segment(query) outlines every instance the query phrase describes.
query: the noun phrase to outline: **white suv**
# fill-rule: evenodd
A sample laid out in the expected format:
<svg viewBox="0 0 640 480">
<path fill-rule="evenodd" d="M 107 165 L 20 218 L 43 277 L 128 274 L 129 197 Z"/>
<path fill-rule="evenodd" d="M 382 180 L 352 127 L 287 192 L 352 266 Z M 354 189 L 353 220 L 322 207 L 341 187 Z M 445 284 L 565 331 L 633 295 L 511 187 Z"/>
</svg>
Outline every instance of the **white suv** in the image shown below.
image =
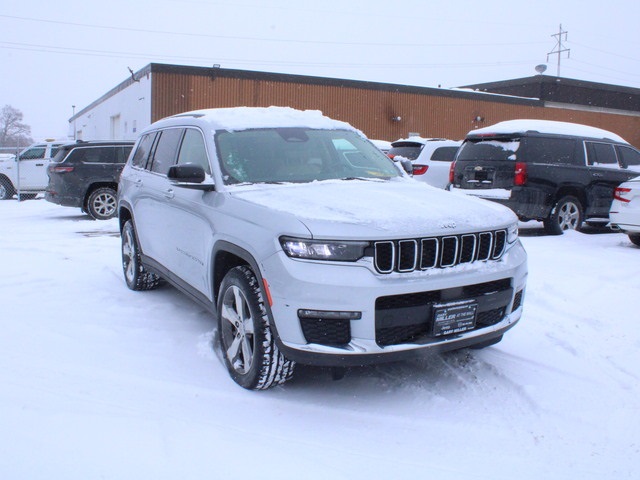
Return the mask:
<svg viewBox="0 0 640 480">
<path fill-rule="evenodd" d="M 140 291 L 156 287 L 163 278 L 192 297 L 217 317 L 218 344 L 231 377 L 244 388 L 262 389 L 282 383 L 292 376 L 295 362 L 336 367 L 360 365 L 393 360 L 422 351 L 439 351 L 493 345 L 520 319 L 527 275 L 526 254 L 517 237 L 517 217 L 505 207 L 434 189 L 410 178 L 351 125 L 327 118 L 317 111 L 299 111 L 282 107 L 254 108 L 242 107 L 189 112 L 158 121 L 142 132 L 122 173 L 118 191 L 124 277 L 129 288 Z"/>
<path fill-rule="evenodd" d="M 48 183 L 47 167 L 59 146 L 66 142 L 48 140 L 44 142 L 34 144 L 24 149 L 16 159 L 15 155 L 3 155 L 0 159 L 0 200 L 9 199 L 18 192 L 26 198 L 34 198 L 37 194 L 45 191 Z"/>
<path fill-rule="evenodd" d="M 424 138 L 415 136 L 393 142 L 388 153 L 389 157 L 395 160 L 405 158 L 411 161 L 413 165 L 412 173 L 415 178 L 438 188 L 446 188 L 449 183 L 449 177 L 450 167 L 462 142 L 458 141 L 439 138 Z"/>
</svg>

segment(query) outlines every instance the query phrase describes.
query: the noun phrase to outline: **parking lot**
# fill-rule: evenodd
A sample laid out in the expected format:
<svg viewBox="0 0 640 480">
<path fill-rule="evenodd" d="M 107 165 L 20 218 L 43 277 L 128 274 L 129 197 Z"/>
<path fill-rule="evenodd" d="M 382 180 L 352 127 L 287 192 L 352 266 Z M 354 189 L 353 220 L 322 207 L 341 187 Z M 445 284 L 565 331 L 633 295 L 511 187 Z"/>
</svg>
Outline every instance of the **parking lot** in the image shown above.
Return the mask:
<svg viewBox="0 0 640 480">
<path fill-rule="evenodd" d="M 301 366 L 291 382 L 267 392 L 250 392 L 236 386 L 211 348 L 215 324 L 208 314 L 169 285 L 151 292 L 130 292 L 122 277 L 117 219 L 97 223 L 78 211 L 38 200 L 0 202 L 0 293 L 4 334 L 0 338 L 0 429 L 3 433 L 0 473 L 1 478 L 53 479 L 124 478 L 303 478 L 308 479 L 381 478 L 496 479 L 575 479 L 636 478 L 640 453 L 640 332 L 638 328 L 640 251 L 624 234 L 593 231 L 546 237 L 536 223 L 521 226 L 521 239 L 529 255 L 529 275 L 522 320 L 494 347 L 372 367 L 350 369 L 342 380 L 334 381 L 326 370 Z"/>
</svg>

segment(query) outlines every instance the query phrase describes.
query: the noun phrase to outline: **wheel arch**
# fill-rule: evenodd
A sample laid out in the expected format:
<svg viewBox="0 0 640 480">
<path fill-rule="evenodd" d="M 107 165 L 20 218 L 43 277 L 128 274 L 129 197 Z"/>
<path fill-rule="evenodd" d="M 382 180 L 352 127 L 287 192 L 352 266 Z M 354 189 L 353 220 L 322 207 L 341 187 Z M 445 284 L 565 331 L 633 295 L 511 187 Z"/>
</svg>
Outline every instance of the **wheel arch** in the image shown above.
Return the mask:
<svg viewBox="0 0 640 480">
<path fill-rule="evenodd" d="M 259 281 L 260 287 L 264 294 L 265 286 L 258 263 L 250 252 L 234 244 L 227 241 L 220 241 L 215 244 L 212 259 L 212 287 L 213 289 L 212 296 L 214 304 L 217 304 L 219 289 L 223 279 L 227 272 L 233 268 L 242 265 L 246 265 L 251 268 Z"/>
<path fill-rule="evenodd" d="M 554 207 L 558 201 L 564 197 L 568 196 L 572 196 L 576 198 L 580 201 L 583 211 L 586 209 L 587 203 L 587 196 L 583 188 L 573 185 L 563 185 L 558 188 L 555 195 L 553 203 Z"/>
<path fill-rule="evenodd" d="M 0 174 L 0 182 L 8 189 L 10 194 L 12 195 L 16 193 L 16 189 L 12 181 L 8 176 L 4 174 Z"/>
</svg>

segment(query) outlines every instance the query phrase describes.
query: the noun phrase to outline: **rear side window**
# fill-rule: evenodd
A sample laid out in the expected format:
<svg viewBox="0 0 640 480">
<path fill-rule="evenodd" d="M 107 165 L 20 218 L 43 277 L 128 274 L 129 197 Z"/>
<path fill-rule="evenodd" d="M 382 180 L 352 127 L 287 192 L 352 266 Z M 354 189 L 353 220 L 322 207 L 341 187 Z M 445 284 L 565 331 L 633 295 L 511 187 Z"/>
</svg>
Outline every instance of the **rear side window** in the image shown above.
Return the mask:
<svg viewBox="0 0 640 480">
<path fill-rule="evenodd" d="M 440 161 L 451 162 L 453 161 L 459 147 L 440 147 L 435 149 L 431 156 L 431 160 L 436 161 Z"/>
<path fill-rule="evenodd" d="M 618 167 L 617 157 L 616 156 L 613 145 L 605 143 L 591 142 L 586 142 L 588 161 L 589 166 L 606 167 Z"/>
<path fill-rule="evenodd" d="M 637 171 L 640 166 L 640 152 L 632 148 L 628 147 L 620 146 L 616 147 L 619 157 L 623 167 L 627 168 L 631 168 Z"/>
<path fill-rule="evenodd" d="M 526 151 L 526 158 L 528 162 L 556 165 L 576 165 L 580 164 L 580 159 L 574 154 L 576 147 L 576 140 L 572 139 L 560 138 L 528 137 L 523 140 L 523 150 Z"/>
<path fill-rule="evenodd" d="M 93 148 L 81 148 L 74 151 L 70 157 L 72 160 L 86 163 L 115 163 L 115 148 L 111 147 L 95 147 Z"/>
<path fill-rule="evenodd" d="M 145 168 L 147 163 L 156 134 L 156 133 L 149 134 L 143 135 L 139 142 L 131 163 L 134 167 Z"/>
<path fill-rule="evenodd" d="M 166 175 L 170 166 L 174 165 L 176 161 L 176 157 L 181 138 L 184 130 L 180 128 L 170 128 L 162 131 L 153 155 L 153 160 L 151 166 L 151 171 Z"/>
</svg>

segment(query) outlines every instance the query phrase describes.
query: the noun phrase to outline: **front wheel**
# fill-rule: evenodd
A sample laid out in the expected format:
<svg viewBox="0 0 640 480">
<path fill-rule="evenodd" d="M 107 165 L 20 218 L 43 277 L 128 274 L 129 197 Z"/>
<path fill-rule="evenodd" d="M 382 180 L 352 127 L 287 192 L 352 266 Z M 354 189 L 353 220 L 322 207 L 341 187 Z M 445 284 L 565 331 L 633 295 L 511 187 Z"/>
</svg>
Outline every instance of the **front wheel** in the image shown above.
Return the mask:
<svg viewBox="0 0 640 480">
<path fill-rule="evenodd" d="M 15 192 L 15 191 L 11 182 L 8 178 L 4 177 L 0 177 L 0 200 L 6 200 L 12 198 Z"/>
<path fill-rule="evenodd" d="M 140 291 L 154 289 L 159 285 L 161 281 L 160 277 L 146 270 L 141 261 L 140 254 L 134 227 L 132 221 L 128 220 L 124 226 L 121 235 L 121 244 L 123 272 L 127 286 L 132 290 Z"/>
<path fill-rule="evenodd" d="M 583 220 L 583 212 L 581 203 L 576 197 L 570 196 L 565 196 L 558 201 L 551 211 L 548 218 L 544 220 L 544 226 L 546 231 L 551 234 L 558 235 L 562 234 L 565 230 L 574 230 L 578 231 L 581 229 Z"/>
<path fill-rule="evenodd" d="M 113 188 L 103 187 L 95 190 L 88 196 L 86 208 L 88 214 L 93 218 L 97 220 L 107 220 L 114 217 L 116 215 L 117 193 Z"/>
<path fill-rule="evenodd" d="M 239 266 L 230 270 L 223 279 L 219 292 L 217 309 L 220 347 L 225 364 L 233 380 L 242 387 L 253 390 L 266 389 L 283 383 L 292 377 L 295 363 L 289 360 L 279 351 L 270 327 L 263 296 L 257 278 L 251 269 L 246 266 Z"/>
</svg>

